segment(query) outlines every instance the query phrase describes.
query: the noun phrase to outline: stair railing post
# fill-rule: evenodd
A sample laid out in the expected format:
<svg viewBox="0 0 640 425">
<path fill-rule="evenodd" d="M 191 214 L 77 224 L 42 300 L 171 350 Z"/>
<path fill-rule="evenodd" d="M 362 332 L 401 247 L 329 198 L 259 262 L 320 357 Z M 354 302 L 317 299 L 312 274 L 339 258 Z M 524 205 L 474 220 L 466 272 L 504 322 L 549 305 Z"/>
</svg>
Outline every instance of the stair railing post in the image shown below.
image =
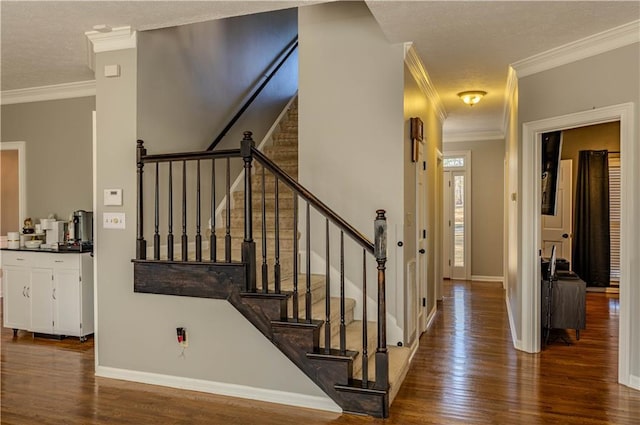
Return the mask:
<svg viewBox="0 0 640 425">
<path fill-rule="evenodd" d="M 374 224 L 375 239 L 374 254 L 377 262 L 378 278 L 378 326 L 377 333 L 378 339 L 377 348 L 375 356 L 375 389 L 387 390 L 389 385 L 388 355 L 386 337 L 386 288 L 385 275 L 387 255 L 386 256 L 387 240 L 387 224 L 385 214 L 385 210 L 376 210 L 377 215 Z"/>
<path fill-rule="evenodd" d="M 245 191 L 244 196 L 245 203 L 244 208 L 244 240 L 242 244 L 242 262 L 247 264 L 247 279 L 246 290 L 250 292 L 254 292 L 256 288 L 256 250 L 255 243 L 253 239 L 252 200 L 252 185 L 251 181 L 252 157 L 252 150 L 255 144 L 252 138 L 252 132 L 246 131 L 243 139 L 241 143 L 241 153 L 244 163 Z"/>
<path fill-rule="evenodd" d="M 144 227 L 143 217 L 144 213 L 143 206 L 143 169 L 144 165 L 142 158 L 146 155 L 147 151 L 144 147 L 144 142 L 141 140 L 137 140 L 136 156 L 137 160 L 137 233 L 136 254 L 136 258 L 140 260 L 146 259 L 146 242 L 144 239 L 143 231 Z"/>
</svg>

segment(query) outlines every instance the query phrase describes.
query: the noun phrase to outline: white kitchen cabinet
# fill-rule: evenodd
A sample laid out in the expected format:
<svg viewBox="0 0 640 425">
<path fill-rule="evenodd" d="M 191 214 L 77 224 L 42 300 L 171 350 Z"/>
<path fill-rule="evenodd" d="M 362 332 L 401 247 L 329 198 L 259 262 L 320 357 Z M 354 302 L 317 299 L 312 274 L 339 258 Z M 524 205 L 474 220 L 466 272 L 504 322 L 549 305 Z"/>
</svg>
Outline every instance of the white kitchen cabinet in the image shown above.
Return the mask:
<svg viewBox="0 0 640 425">
<path fill-rule="evenodd" d="M 31 329 L 31 302 L 29 297 L 30 285 L 30 270 L 23 267 L 7 266 L 3 266 L 3 300 L 4 326 L 9 328 L 18 329 Z"/>
<path fill-rule="evenodd" d="M 70 336 L 78 336 L 83 342 L 86 336 L 94 332 L 93 313 L 93 261 L 89 253 L 57 253 L 33 251 L 2 251 L 2 257 L 4 294 L 4 326 L 16 330 L 21 329 L 39 333 Z"/>
</svg>

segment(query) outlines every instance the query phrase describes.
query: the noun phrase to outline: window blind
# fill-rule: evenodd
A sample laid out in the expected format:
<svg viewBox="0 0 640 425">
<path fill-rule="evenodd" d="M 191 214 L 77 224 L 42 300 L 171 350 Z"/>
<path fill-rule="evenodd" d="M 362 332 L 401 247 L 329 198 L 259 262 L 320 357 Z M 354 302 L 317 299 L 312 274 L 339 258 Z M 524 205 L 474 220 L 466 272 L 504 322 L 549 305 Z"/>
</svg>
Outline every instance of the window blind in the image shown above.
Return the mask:
<svg viewBox="0 0 640 425">
<path fill-rule="evenodd" d="M 620 184 L 621 180 L 620 165 L 620 154 L 609 154 L 609 191 L 610 213 L 610 250 L 611 254 L 610 261 L 611 272 L 610 273 L 612 281 L 619 281 L 620 277 Z"/>
</svg>

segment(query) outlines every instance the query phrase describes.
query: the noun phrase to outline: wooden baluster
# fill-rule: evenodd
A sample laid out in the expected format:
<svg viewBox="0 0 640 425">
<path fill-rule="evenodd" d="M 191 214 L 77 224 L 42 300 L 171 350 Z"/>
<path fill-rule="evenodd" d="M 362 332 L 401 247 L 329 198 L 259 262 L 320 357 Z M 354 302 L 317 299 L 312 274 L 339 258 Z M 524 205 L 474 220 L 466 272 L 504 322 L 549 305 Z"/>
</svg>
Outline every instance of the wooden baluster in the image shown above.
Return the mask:
<svg viewBox="0 0 640 425">
<path fill-rule="evenodd" d="M 293 196 L 293 214 L 294 218 L 293 223 L 293 316 L 297 321 L 299 318 L 299 309 L 298 286 L 298 240 L 297 236 L 298 230 L 298 196 L 294 191 Z"/>
<path fill-rule="evenodd" d="M 197 160 L 196 183 L 196 235 L 195 239 L 196 259 L 197 263 L 202 261 L 202 249 L 201 226 L 201 181 L 200 164 L 200 160 Z"/>
<path fill-rule="evenodd" d="M 227 157 L 226 164 L 226 218 L 225 231 L 226 231 L 225 238 L 225 262 L 231 262 L 231 243 L 232 241 L 230 233 L 231 219 L 231 208 L 230 177 L 230 159 L 231 158 Z"/>
<path fill-rule="evenodd" d="M 378 340 L 375 358 L 375 367 L 376 371 L 375 378 L 375 389 L 387 390 L 389 385 L 388 379 L 389 377 L 387 343 L 386 340 L 386 295 L 385 268 L 386 262 L 387 226 L 385 214 L 385 210 L 377 210 L 377 215 L 374 223 L 375 247 L 374 251 L 377 263 L 378 277 L 378 330 L 377 328 Z"/>
<path fill-rule="evenodd" d="M 154 260 L 160 260 L 160 246 L 159 223 L 159 164 L 160 163 L 156 162 L 155 173 L 155 187 L 154 210 Z"/>
<path fill-rule="evenodd" d="M 325 300 L 325 310 L 326 315 L 325 324 L 325 353 L 329 354 L 331 350 L 331 303 L 330 280 L 330 242 L 329 225 L 329 221 L 330 220 L 326 219 L 326 224 L 325 228 L 326 232 L 326 266 L 325 273 L 326 277 Z"/>
<path fill-rule="evenodd" d="M 242 245 L 242 262 L 247 264 L 247 277 L 246 290 L 249 292 L 255 292 L 256 288 L 256 254 L 255 243 L 253 239 L 252 200 L 252 186 L 251 182 L 252 174 L 252 150 L 255 145 L 250 131 L 245 131 L 243 139 L 241 143 L 241 153 L 244 163 L 245 194 L 244 217 L 244 239 Z"/>
<path fill-rule="evenodd" d="M 310 237 L 311 239 L 310 224 L 310 205 L 308 201 L 306 204 L 306 282 L 305 305 L 305 317 L 306 321 L 310 323 L 312 319 L 312 314 L 311 310 L 312 306 L 311 291 L 311 255 L 310 257 L 311 248 Z"/>
<path fill-rule="evenodd" d="M 261 207 L 262 215 L 262 261 L 262 288 L 264 293 L 268 293 L 268 276 L 267 253 L 267 238 L 266 215 L 266 193 L 265 172 L 265 168 L 263 165 L 261 174 L 262 176 L 262 209 Z"/>
<path fill-rule="evenodd" d="M 181 241 L 182 261 L 184 262 L 188 261 L 188 247 L 187 224 L 187 201 L 186 166 L 186 161 L 183 159 L 182 178 L 182 232 Z"/>
<path fill-rule="evenodd" d="M 144 196 L 143 173 L 144 164 L 141 158 L 146 155 L 146 150 L 144 147 L 144 142 L 138 139 L 136 151 L 137 161 L 137 229 L 136 258 L 140 260 L 146 259 L 146 242 L 143 234 L 144 230 Z"/>
<path fill-rule="evenodd" d="M 362 387 L 367 389 L 368 383 L 368 333 L 367 302 L 367 281 L 366 276 L 367 272 L 366 265 L 366 250 L 363 248 L 363 284 L 362 297 L 363 301 L 362 308 L 362 319 L 363 323 L 362 336 L 362 342 L 363 346 L 362 353 Z"/>
<path fill-rule="evenodd" d="M 211 226 L 210 241 L 210 261 L 215 262 L 217 261 L 217 252 L 216 227 L 216 200 L 215 177 L 215 159 L 212 159 L 211 184 L 211 205 L 210 222 Z"/>
<path fill-rule="evenodd" d="M 340 331 L 340 353 L 345 355 L 346 351 L 346 336 L 345 313 L 345 284 L 344 261 L 344 234 L 341 230 L 340 237 Z"/>
<path fill-rule="evenodd" d="M 274 175 L 275 181 L 275 260 L 274 271 L 275 293 L 281 293 L 281 271 L 280 258 L 279 223 L 279 187 L 278 178 Z"/>
<path fill-rule="evenodd" d="M 173 192 L 172 173 L 173 163 L 171 160 L 169 163 L 168 200 L 168 225 L 167 248 L 167 257 L 169 261 L 174 261 L 174 246 L 173 223 Z"/>
</svg>

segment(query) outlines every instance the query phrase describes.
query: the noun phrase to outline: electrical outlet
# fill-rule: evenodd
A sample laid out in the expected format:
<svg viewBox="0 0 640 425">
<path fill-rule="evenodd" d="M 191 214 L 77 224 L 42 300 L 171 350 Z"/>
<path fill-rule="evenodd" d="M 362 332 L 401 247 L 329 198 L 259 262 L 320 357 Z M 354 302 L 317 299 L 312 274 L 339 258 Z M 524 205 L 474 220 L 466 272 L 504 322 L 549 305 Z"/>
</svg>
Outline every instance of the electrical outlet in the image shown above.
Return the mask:
<svg viewBox="0 0 640 425">
<path fill-rule="evenodd" d="M 188 337 L 187 333 L 186 328 L 181 327 L 177 327 L 176 330 L 177 337 L 177 341 L 180 346 L 184 348 L 188 347 Z"/>
</svg>

